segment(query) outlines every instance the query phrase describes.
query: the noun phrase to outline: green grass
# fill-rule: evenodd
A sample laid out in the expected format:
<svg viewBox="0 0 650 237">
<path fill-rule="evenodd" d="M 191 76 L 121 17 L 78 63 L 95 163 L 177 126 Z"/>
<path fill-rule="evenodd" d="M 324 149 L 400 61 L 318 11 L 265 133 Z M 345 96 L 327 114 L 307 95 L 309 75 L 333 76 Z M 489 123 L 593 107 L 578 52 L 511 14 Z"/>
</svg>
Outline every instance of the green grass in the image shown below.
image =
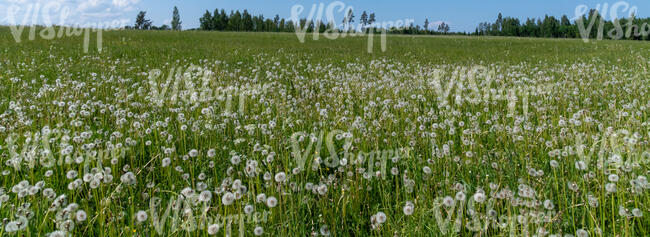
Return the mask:
<svg viewBox="0 0 650 237">
<path fill-rule="evenodd" d="M 648 59 L 649 46 L 643 42 L 515 38 L 388 36 L 387 51 L 381 52 L 377 35 L 373 53 L 367 53 L 367 36 L 312 40 L 309 34 L 301 44 L 294 34 L 270 33 L 111 31 L 103 33 L 103 51 L 97 52 L 93 33 L 89 53 L 83 53 L 83 37 L 27 40 L 27 28 L 20 43 L 16 43 L 7 27 L 0 29 L 0 154 L 2 175 L 0 181 L 0 215 L 3 219 L 0 235 L 41 236 L 74 223 L 71 234 L 88 236 L 151 235 L 208 236 L 207 226 L 182 228 L 206 212 L 208 225 L 217 223 L 215 216 L 239 217 L 250 204 L 261 216 L 254 221 L 231 223 L 232 235 L 254 235 L 254 227 L 262 227 L 266 236 L 303 236 L 321 233 L 325 225 L 333 236 L 530 235 L 542 233 L 599 236 L 648 236 L 650 226 L 647 176 L 650 141 Z M 153 88 L 160 92 L 172 68 L 188 69 L 192 64 L 211 72 L 203 87 L 202 75 L 189 75 L 157 98 Z M 179 208 L 172 207 L 159 233 L 151 214 L 161 215 L 187 186 L 193 191 Z M 366 154 L 362 166 L 348 156 L 346 165 L 335 167 L 313 163 L 319 156 L 323 161 L 335 153 L 340 160 L 348 154 Z M 248 188 L 230 206 L 221 203 L 225 192 L 235 192 L 234 179 Z M 98 160 L 89 159 L 87 152 L 103 153 L 124 146 L 124 155 Z M 99 186 L 86 182 L 71 190 L 69 184 L 91 173 Z M 199 99 L 205 88 L 219 96 L 203 101 L 187 100 L 194 91 Z M 24 229 L 8 233 L 10 221 L 28 220 Z M 274 207 L 255 201 L 260 193 L 278 200 Z M 480 66 L 494 73 L 472 76 L 466 69 Z M 43 127 L 59 130 L 46 142 L 42 142 Z M 54 158 L 51 168 L 37 161 L 30 167 L 30 159 Z M 446 220 L 462 224 L 458 234 L 443 224 Z M 386 214 L 386 222 L 375 226 L 372 221 L 380 211 Z M 49 208 L 59 195 L 66 195 L 64 206 Z M 200 203 L 196 196 L 208 189 L 211 200 Z M 458 198 L 451 209 L 441 201 L 446 197 Z M 484 202 L 470 202 L 478 192 L 487 196 Z M 86 211 L 85 221 L 73 220 L 78 210 Z M 256 174 L 247 174 L 246 166 L 256 161 Z M 414 204 L 412 216 L 402 211 L 409 201 Z M 144 210 L 149 218 L 139 223 L 135 215 Z M 294 174 L 301 158 L 306 158 L 305 169 Z M 278 183 L 273 176 L 285 172 L 287 179 Z M 163 76 L 152 78 L 147 74 L 158 68 Z M 467 229 L 479 219 L 482 228 L 496 218 L 485 228 Z M 298 145 L 292 142 L 298 132 L 305 135 Z M 367 172 L 369 156 L 374 158 L 372 174 Z M 228 227 L 220 226 L 217 236 L 226 236 Z M 54 198 L 42 194 L 47 187 L 55 192 Z M 9 161 L 21 158 L 19 171 Z M 531 215 L 549 217 L 535 222 Z M 71 170 L 79 174 L 71 179 L 66 177 Z M 133 172 L 135 184 L 124 174 Z M 152 198 L 161 202 L 151 210 Z M 308 183 L 321 189 L 305 190 Z M 48 149 L 53 157 L 40 155 Z M 233 156 L 242 161 L 233 165 Z M 607 190 L 614 182 L 617 190 Z M 350 138 L 335 138 L 343 133 Z"/>
</svg>

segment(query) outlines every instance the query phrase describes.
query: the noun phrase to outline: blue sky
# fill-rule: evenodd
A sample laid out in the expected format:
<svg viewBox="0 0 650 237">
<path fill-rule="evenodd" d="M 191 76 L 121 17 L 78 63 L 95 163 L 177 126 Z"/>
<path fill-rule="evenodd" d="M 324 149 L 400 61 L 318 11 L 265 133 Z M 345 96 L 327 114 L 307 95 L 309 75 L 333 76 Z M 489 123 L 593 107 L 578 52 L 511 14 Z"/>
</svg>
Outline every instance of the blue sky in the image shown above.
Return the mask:
<svg viewBox="0 0 650 237">
<path fill-rule="evenodd" d="M 170 24 L 172 9 L 176 5 L 179 9 L 184 29 L 199 27 L 199 19 L 206 9 L 212 11 L 216 8 L 229 10 L 247 9 L 254 15 L 262 14 L 266 17 L 272 17 L 278 14 L 284 18 L 291 18 L 291 8 L 298 4 L 304 6 L 305 10 L 300 16 L 307 17 L 312 5 L 323 3 L 326 8 L 332 1 L 263 0 L 105 0 L 0 0 L 0 25 L 34 21 L 41 25 L 48 20 L 43 16 L 49 16 L 50 22 L 57 23 L 61 21 L 60 15 L 66 11 L 68 16 L 64 18 L 65 24 L 91 24 L 106 25 L 119 23 L 132 25 L 138 10 L 147 11 L 147 15 L 155 25 Z M 542 17 L 547 14 L 559 17 L 564 14 L 573 19 L 577 6 L 584 5 L 592 9 L 607 3 L 610 7 L 619 1 L 586 0 L 582 1 L 553 0 L 539 1 L 504 0 L 465 0 L 443 1 L 407 0 L 396 1 L 382 0 L 347 0 L 342 2 L 347 7 L 353 7 L 357 20 L 363 10 L 376 13 L 378 22 L 413 19 L 417 25 L 422 25 L 426 17 L 431 22 L 439 23 L 443 21 L 448 23 L 453 31 L 472 31 L 482 21 L 494 21 L 499 11 L 505 16 L 512 16 L 522 19 L 526 17 Z M 644 0 L 627 0 L 628 5 L 637 7 L 637 16 L 650 17 L 650 1 Z M 616 13 L 620 16 L 628 16 L 628 12 L 623 11 L 624 5 Z M 343 13 L 335 12 L 335 19 L 342 19 Z M 39 14 L 33 14 L 38 4 Z"/>
</svg>

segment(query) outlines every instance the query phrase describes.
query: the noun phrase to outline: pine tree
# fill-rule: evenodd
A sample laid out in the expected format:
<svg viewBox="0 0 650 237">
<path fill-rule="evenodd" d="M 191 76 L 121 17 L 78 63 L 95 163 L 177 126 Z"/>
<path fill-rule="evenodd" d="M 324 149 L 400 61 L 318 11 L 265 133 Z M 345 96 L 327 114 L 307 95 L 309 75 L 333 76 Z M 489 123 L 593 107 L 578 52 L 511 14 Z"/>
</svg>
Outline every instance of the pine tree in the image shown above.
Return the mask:
<svg viewBox="0 0 650 237">
<path fill-rule="evenodd" d="M 503 19 L 503 17 L 501 13 L 499 13 L 496 21 L 494 26 L 496 27 L 495 31 L 499 32 L 502 31 Z"/>
<path fill-rule="evenodd" d="M 278 31 L 280 32 L 284 32 L 285 30 L 285 19 L 281 19 L 278 27 Z"/>
<path fill-rule="evenodd" d="M 260 32 L 265 31 L 267 30 L 264 23 L 263 19 L 264 19 L 263 15 L 261 15 L 253 17 L 254 29 L 256 31 Z"/>
<path fill-rule="evenodd" d="M 174 5 L 173 13 L 172 22 L 171 20 L 172 30 L 175 30 L 180 31 L 181 29 L 181 24 L 179 12 L 177 7 L 175 6 Z"/>
<path fill-rule="evenodd" d="M 270 31 L 278 32 L 280 27 L 280 19 L 279 15 L 276 14 L 276 15 L 273 21 L 274 27 Z"/>
<path fill-rule="evenodd" d="M 216 30 L 220 31 L 224 29 L 222 22 L 220 21 L 221 17 L 220 12 L 219 14 L 219 9 L 215 9 L 211 19 L 211 26 L 212 30 Z"/>
<path fill-rule="evenodd" d="M 425 18 L 424 27 L 424 31 L 427 32 L 428 32 L 429 22 L 428 17 L 426 20 Z"/>
<path fill-rule="evenodd" d="M 226 30 L 233 31 L 240 31 L 241 23 L 241 13 L 237 10 L 234 14 L 231 10 L 231 14 L 228 22 L 228 29 Z"/>
<path fill-rule="evenodd" d="M 209 11 L 206 10 L 206 11 L 203 16 L 199 19 L 200 21 L 200 29 L 203 30 L 213 30 L 213 26 L 212 28 L 213 22 L 213 18 Z"/>
<path fill-rule="evenodd" d="M 447 33 L 448 33 L 450 29 L 449 25 L 444 22 L 442 22 L 438 27 L 438 31 L 446 34 Z"/>
<path fill-rule="evenodd" d="M 146 14 L 146 11 L 140 11 L 136 17 L 134 29 L 144 30 L 148 30 L 150 29 L 152 24 L 151 20 L 149 20 L 145 18 Z"/>
<path fill-rule="evenodd" d="M 253 24 L 252 15 L 248 13 L 248 12 L 246 9 L 243 11 L 242 18 L 241 30 L 246 31 L 253 31 Z"/>
<path fill-rule="evenodd" d="M 219 15 L 218 26 L 217 24 L 218 30 L 222 30 L 222 31 L 227 29 L 228 27 L 229 21 L 230 19 L 226 13 L 224 9 L 222 9 Z"/>
<path fill-rule="evenodd" d="M 365 27 L 368 23 L 368 15 L 366 11 L 363 11 L 363 12 L 360 18 L 360 23 Z"/>
<path fill-rule="evenodd" d="M 570 32 L 571 24 L 569 18 L 568 19 L 567 15 L 563 15 L 560 22 L 559 31 L 559 36 L 565 38 L 566 38 L 570 37 Z"/>
<path fill-rule="evenodd" d="M 351 23 L 354 22 L 354 15 L 352 9 L 349 9 L 347 15 L 346 13 L 346 17 L 344 18 L 342 23 L 345 25 L 345 31 L 349 31 L 351 27 Z"/>
<path fill-rule="evenodd" d="M 374 27 L 374 24 L 376 22 L 376 18 L 375 13 L 371 13 L 369 16 L 368 23 L 374 32 L 375 25 Z"/>
</svg>

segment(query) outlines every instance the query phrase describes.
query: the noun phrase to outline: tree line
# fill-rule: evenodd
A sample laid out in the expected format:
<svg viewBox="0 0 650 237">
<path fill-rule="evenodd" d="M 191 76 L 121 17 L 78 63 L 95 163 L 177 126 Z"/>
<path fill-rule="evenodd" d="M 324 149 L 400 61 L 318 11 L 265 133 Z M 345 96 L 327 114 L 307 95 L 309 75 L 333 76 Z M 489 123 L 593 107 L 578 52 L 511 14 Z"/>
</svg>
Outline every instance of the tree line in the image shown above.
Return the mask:
<svg viewBox="0 0 650 237">
<path fill-rule="evenodd" d="M 228 15 L 224 9 L 215 9 L 213 14 L 207 10 L 199 20 L 200 24 L 199 30 L 214 31 L 241 31 L 274 32 L 293 32 L 295 29 L 292 21 L 281 18 L 277 15 L 272 19 L 265 19 L 263 15 L 254 16 L 246 10 L 242 12 L 238 11 L 232 11 Z"/>
<path fill-rule="evenodd" d="M 137 15 L 135 21 L 135 25 L 131 27 L 132 26 L 126 26 L 125 29 L 148 30 L 178 30 L 178 31 L 182 30 L 182 25 L 181 27 L 182 22 L 180 20 L 180 15 L 177 7 L 174 6 L 172 13 L 171 27 L 165 24 L 158 27 L 153 25 L 153 23 L 150 19 L 146 19 L 146 11 L 140 11 Z"/>
<path fill-rule="evenodd" d="M 588 13 L 574 20 L 569 19 L 566 14 L 559 18 L 546 15 L 542 18 L 527 18 L 525 22 L 513 17 L 504 17 L 500 12 L 494 22 L 483 22 L 478 25 L 473 33 L 457 32 L 452 32 L 449 25 L 443 21 L 436 26 L 425 19 L 423 27 L 410 22 L 400 27 L 389 27 L 385 29 L 388 34 L 428 35 L 447 34 L 485 36 L 504 36 L 527 37 L 560 38 L 599 38 L 645 40 L 650 40 L 650 18 L 637 18 L 633 15 L 628 18 L 605 20 L 597 10 L 592 9 Z M 317 22 L 303 18 L 296 22 L 282 18 L 278 15 L 272 18 L 266 18 L 262 15 L 254 16 L 246 10 L 241 11 L 237 10 L 227 13 L 225 9 L 216 9 L 212 12 L 207 10 L 199 20 L 200 28 L 191 30 L 218 31 L 280 32 L 295 32 L 297 27 L 304 29 L 306 33 L 318 32 L 323 33 L 328 30 L 336 30 L 340 32 L 363 31 L 367 32 L 372 30 L 378 34 L 383 26 L 376 24 L 376 14 L 364 11 L 360 17 L 358 27 L 353 26 L 355 16 L 351 9 L 344 17 L 341 25 L 337 25 L 333 22 L 326 23 L 322 21 Z M 146 19 L 146 11 L 140 11 L 136 17 L 135 25 L 126 27 L 127 29 L 150 30 L 182 30 L 178 8 L 173 8 L 171 26 L 163 25 L 158 27 L 153 25 L 151 20 Z"/>
<path fill-rule="evenodd" d="M 543 19 L 527 18 L 525 22 L 520 22 L 519 18 L 508 17 L 504 17 L 499 13 L 495 22 L 484 22 L 479 24 L 473 35 L 498 36 L 534 37 L 553 38 L 586 38 L 648 40 L 650 18 L 635 18 L 633 14 L 630 18 L 606 20 L 603 17 L 597 10 L 593 9 L 586 14 L 572 21 L 565 14 L 559 19 L 553 16 L 546 15 Z"/>
<path fill-rule="evenodd" d="M 322 33 L 328 30 L 336 30 L 340 32 L 361 31 L 367 32 L 372 30 L 378 34 L 382 26 L 376 26 L 376 14 L 371 12 L 363 11 L 359 19 L 360 23 L 356 29 L 353 25 L 355 21 L 355 15 L 350 9 L 343 19 L 342 24 L 337 26 L 334 22 L 329 22 L 308 20 L 304 18 L 297 22 L 287 19 L 282 18 L 277 14 L 272 18 L 266 18 L 262 15 L 253 15 L 246 10 L 240 11 L 238 10 L 227 13 L 225 9 L 217 9 L 213 11 L 206 10 L 199 20 L 200 25 L 198 29 L 190 29 L 193 30 L 216 31 L 238 31 L 261 32 L 295 32 L 297 27 L 304 28 L 307 33 L 317 32 Z M 439 24 L 436 31 L 434 25 L 429 23 L 427 18 L 423 28 L 412 23 L 399 27 L 387 27 L 386 32 L 390 34 L 466 34 L 462 33 L 451 32 L 450 27 L 447 23 L 443 22 Z M 173 13 L 172 26 L 164 25 L 158 26 L 154 26 L 151 20 L 146 18 L 146 11 L 140 11 L 136 17 L 135 26 L 127 26 L 126 29 L 147 30 L 181 30 L 181 23 L 178 9 L 174 6 Z"/>
<path fill-rule="evenodd" d="M 247 10 L 239 11 L 240 10 L 232 11 L 228 14 L 224 9 L 216 9 L 212 12 L 207 10 L 199 20 L 200 24 L 199 30 L 214 31 L 239 31 L 262 32 L 295 32 L 296 27 L 304 28 L 307 33 L 317 32 L 322 33 L 328 30 L 349 31 L 366 31 L 373 30 L 379 32 L 379 27 L 375 26 L 376 20 L 376 14 L 363 11 L 359 19 L 360 28 L 356 28 L 352 25 L 355 21 L 355 15 L 350 9 L 341 22 L 342 24 L 338 26 L 333 22 L 315 21 L 303 18 L 296 22 L 282 18 L 278 15 L 272 18 L 266 18 L 262 15 L 253 16 Z M 387 33 L 396 34 L 446 34 L 450 33 L 450 26 L 444 22 L 440 24 L 437 32 L 428 28 L 428 18 L 425 24 L 425 28 L 411 24 L 403 27 L 391 27 L 387 29 Z"/>
</svg>

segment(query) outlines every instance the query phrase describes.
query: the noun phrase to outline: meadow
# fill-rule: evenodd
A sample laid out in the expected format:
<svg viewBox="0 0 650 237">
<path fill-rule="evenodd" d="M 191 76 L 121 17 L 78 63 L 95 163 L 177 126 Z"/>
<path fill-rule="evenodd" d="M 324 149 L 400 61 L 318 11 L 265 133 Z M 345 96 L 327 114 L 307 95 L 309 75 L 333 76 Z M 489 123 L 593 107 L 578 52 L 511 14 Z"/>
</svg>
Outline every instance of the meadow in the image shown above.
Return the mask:
<svg viewBox="0 0 650 237">
<path fill-rule="evenodd" d="M 649 160 L 650 156 L 650 74 L 650 45 L 643 42 L 485 37 L 388 36 L 386 51 L 382 53 L 376 36 L 373 54 L 367 52 L 368 37 L 313 40 L 308 34 L 304 44 L 294 34 L 264 33 L 121 31 L 104 31 L 102 52 L 92 47 L 84 54 L 82 36 L 15 41 L 7 27 L 0 29 L 0 236 L 459 236 L 650 236 Z"/>
</svg>

